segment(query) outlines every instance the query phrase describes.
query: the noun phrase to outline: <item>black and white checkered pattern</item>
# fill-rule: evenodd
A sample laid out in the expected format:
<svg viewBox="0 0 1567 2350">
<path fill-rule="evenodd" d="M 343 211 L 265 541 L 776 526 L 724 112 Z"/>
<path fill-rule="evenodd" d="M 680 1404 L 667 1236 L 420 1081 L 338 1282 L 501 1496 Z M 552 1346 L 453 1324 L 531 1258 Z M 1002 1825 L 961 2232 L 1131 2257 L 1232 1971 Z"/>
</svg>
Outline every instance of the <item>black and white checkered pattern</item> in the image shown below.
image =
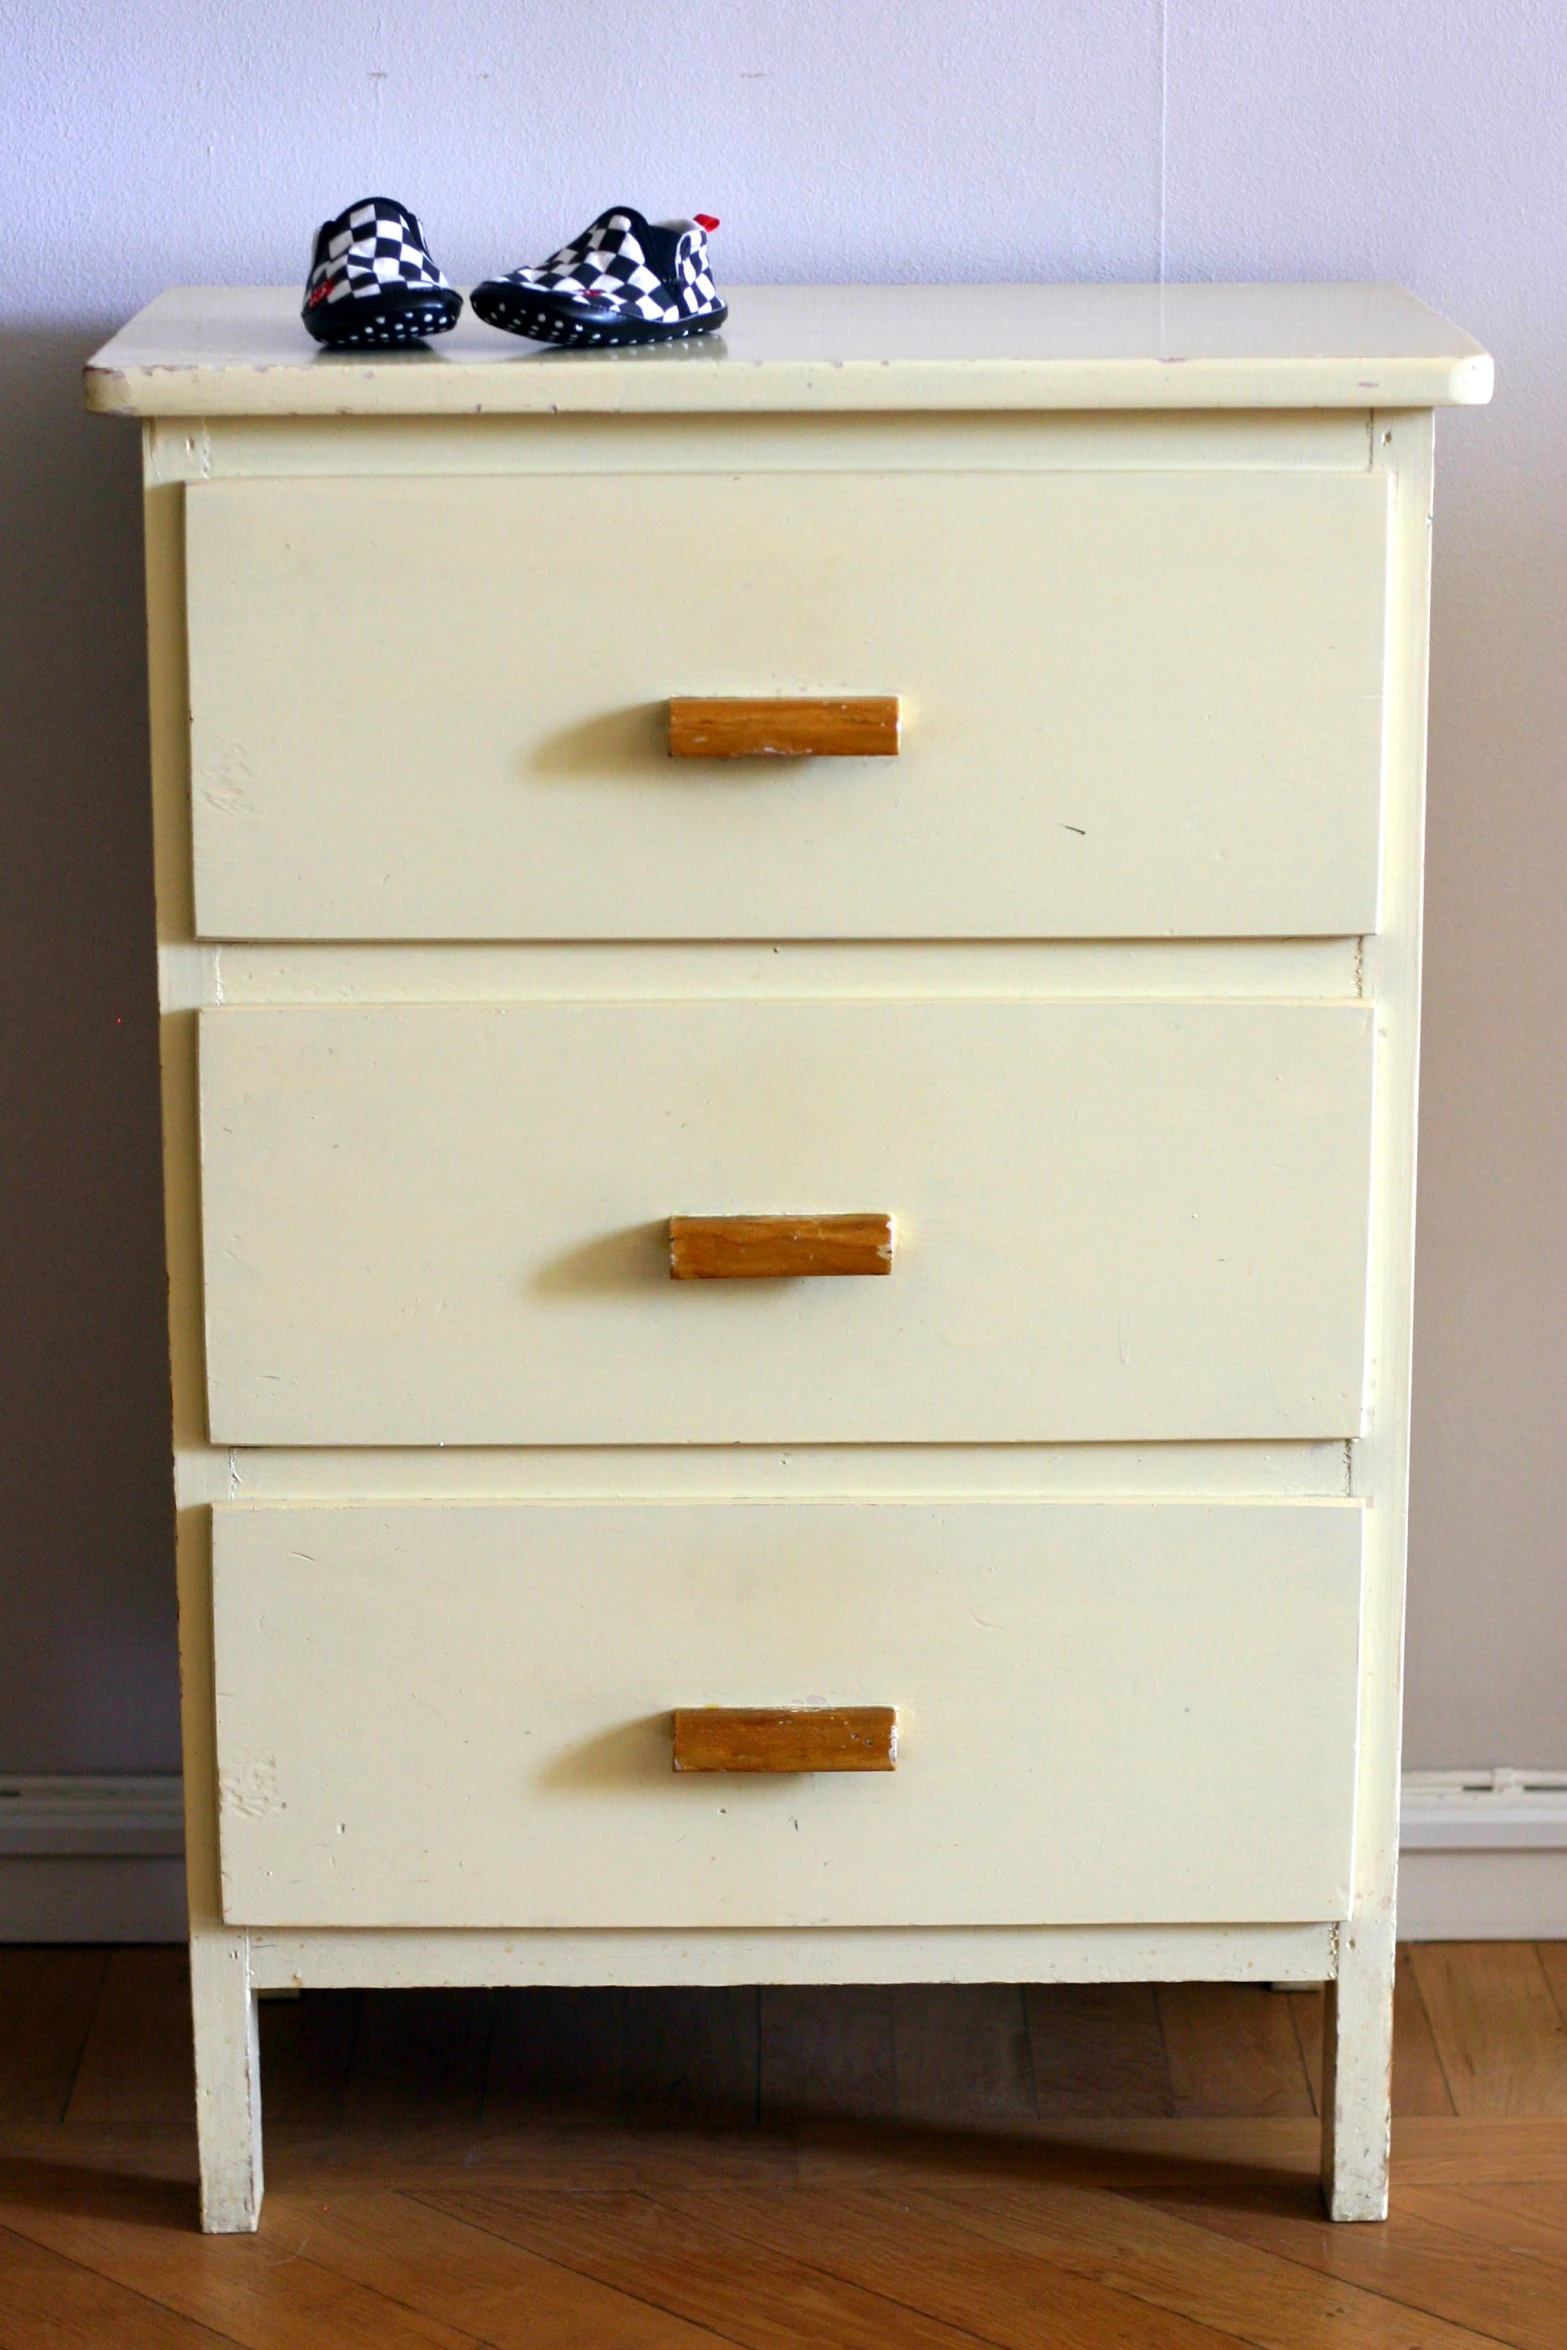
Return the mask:
<svg viewBox="0 0 1567 2350">
<path fill-rule="evenodd" d="M 317 230 L 302 311 L 308 330 L 319 340 L 335 344 L 387 344 L 411 341 L 449 328 L 456 320 L 461 301 L 429 251 L 416 215 L 392 198 L 372 197 L 360 201 Z"/>
<path fill-rule="evenodd" d="M 710 270 L 706 236 L 694 224 L 689 233 L 681 238 L 676 257 L 678 291 L 677 302 L 682 314 L 692 317 L 705 316 L 712 310 L 723 306 Z"/>
<path fill-rule="evenodd" d="M 618 206 L 600 215 L 591 226 L 541 265 L 525 265 L 473 289 L 474 311 L 488 322 L 537 339 L 576 343 L 612 343 L 702 332 L 721 324 L 728 313 L 711 274 L 706 236 L 700 222 L 688 221 L 650 223 L 632 207 Z"/>
<path fill-rule="evenodd" d="M 567 245 L 540 267 L 524 267 L 509 273 L 510 282 L 592 297 L 652 322 L 673 324 L 718 308 L 720 299 L 708 268 L 705 234 L 693 223 L 658 224 L 677 239 L 674 255 L 659 254 L 666 275 L 649 265 L 648 247 L 658 241 L 640 215 L 619 208 L 601 215 L 582 236 Z"/>
</svg>

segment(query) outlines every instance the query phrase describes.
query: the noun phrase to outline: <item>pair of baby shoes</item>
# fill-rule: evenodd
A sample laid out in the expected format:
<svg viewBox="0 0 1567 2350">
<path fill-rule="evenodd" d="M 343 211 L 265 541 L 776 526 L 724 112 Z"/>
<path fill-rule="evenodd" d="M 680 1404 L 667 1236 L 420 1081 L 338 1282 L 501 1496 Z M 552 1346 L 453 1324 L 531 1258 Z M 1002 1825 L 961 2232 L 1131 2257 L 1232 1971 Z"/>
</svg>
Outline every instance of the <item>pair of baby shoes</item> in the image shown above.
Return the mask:
<svg viewBox="0 0 1567 2350">
<path fill-rule="evenodd" d="M 630 206 L 615 206 L 540 266 L 523 266 L 474 286 L 470 298 L 475 313 L 488 324 L 530 339 L 566 345 L 604 346 L 657 341 L 714 331 L 728 315 L 711 275 L 706 234 L 720 225 L 711 215 L 652 224 Z M 340 350 L 404 346 L 449 330 L 457 323 L 463 300 L 432 257 L 415 214 L 393 199 L 372 196 L 349 207 L 317 230 L 302 308 L 303 324 L 318 342 Z"/>
</svg>

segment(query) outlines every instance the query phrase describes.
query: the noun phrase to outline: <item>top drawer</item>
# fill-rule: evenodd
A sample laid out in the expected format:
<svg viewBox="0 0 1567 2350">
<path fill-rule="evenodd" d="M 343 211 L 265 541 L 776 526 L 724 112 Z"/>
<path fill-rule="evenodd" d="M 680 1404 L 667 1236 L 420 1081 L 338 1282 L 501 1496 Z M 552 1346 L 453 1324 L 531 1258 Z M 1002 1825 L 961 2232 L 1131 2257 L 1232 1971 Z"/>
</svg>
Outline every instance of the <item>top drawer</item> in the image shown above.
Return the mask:
<svg viewBox="0 0 1567 2350">
<path fill-rule="evenodd" d="M 1387 486 L 1367 473 L 1196 469 L 1179 471 L 830 472 L 241 480 L 193 484 L 186 499 L 196 907 L 200 935 L 255 938 L 1054 937 L 1350 935 L 1377 927 Z M 685 761 L 666 754 L 669 696 L 901 695 L 904 748 L 891 757 Z"/>
</svg>

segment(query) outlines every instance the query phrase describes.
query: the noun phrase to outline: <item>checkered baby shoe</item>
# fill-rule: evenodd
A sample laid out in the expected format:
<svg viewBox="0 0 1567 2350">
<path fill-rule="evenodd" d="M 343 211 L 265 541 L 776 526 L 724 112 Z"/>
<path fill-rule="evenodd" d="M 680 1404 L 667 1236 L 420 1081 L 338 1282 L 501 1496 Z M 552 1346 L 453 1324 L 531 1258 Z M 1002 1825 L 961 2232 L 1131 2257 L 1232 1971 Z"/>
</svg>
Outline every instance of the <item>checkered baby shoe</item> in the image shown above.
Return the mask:
<svg viewBox="0 0 1567 2350">
<path fill-rule="evenodd" d="M 583 233 L 539 267 L 523 267 L 475 286 L 469 296 L 476 315 L 491 325 L 528 338 L 573 346 L 642 343 L 706 333 L 721 326 L 728 314 L 710 273 L 706 234 L 720 225 L 711 215 L 652 224 L 630 206 L 617 206 L 601 214 Z"/>
<path fill-rule="evenodd" d="M 451 329 L 457 322 L 462 299 L 431 256 L 416 216 L 393 198 L 373 197 L 356 203 L 317 230 L 302 308 L 304 326 L 317 341 L 333 347 L 358 349 L 405 345 Z"/>
</svg>

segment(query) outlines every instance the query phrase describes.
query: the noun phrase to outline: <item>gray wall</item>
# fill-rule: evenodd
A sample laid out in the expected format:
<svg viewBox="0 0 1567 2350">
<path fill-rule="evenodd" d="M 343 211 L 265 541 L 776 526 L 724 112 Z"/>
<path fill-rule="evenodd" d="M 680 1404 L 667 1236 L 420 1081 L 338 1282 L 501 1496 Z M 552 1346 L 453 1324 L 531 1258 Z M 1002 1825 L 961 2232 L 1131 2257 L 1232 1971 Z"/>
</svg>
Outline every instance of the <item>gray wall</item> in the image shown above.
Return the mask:
<svg viewBox="0 0 1567 2350">
<path fill-rule="evenodd" d="M 0 1769 L 168 1768 L 176 1762 L 135 446 L 131 429 L 79 415 L 78 363 L 112 326 L 170 281 L 299 280 L 314 222 L 361 192 L 398 193 L 420 210 L 447 272 L 460 281 L 537 256 L 611 200 L 725 217 L 716 250 L 723 279 L 1399 278 L 1489 342 L 1500 363 L 1495 407 L 1442 419 L 1433 673 L 1432 790 L 1408 1760 L 1566 1763 L 1567 1187 L 1563 1183 L 1567 647 L 1563 647 L 1567 12 L 1532 0 L 1034 1 L 1030 7 L 943 0 L 644 0 L 635 8 L 566 0 L 265 0 L 231 11 L 184 0 L 2 0 L 0 70 L 9 119 L 0 161 L 0 613 L 4 1019 L 0 1029 L 5 1462 L 0 1488 Z"/>
</svg>

